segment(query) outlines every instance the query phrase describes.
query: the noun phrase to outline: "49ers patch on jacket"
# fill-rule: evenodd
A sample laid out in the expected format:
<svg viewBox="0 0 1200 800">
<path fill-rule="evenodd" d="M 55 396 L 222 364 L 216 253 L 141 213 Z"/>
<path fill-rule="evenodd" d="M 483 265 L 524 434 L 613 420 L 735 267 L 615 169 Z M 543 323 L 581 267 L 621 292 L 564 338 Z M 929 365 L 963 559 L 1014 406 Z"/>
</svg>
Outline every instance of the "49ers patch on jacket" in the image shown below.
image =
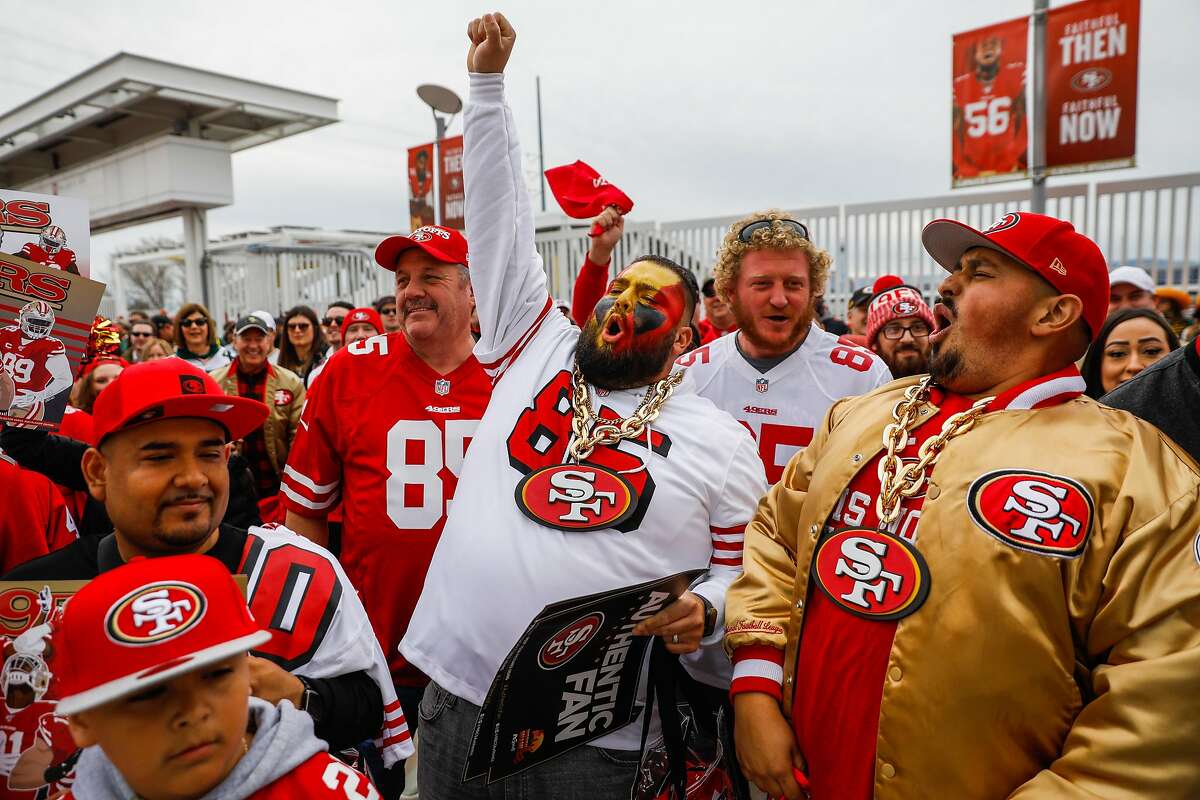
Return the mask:
<svg viewBox="0 0 1200 800">
<path fill-rule="evenodd" d="M 911 615 L 922 606 L 928 595 L 931 581 L 927 564 L 917 548 L 905 540 L 886 532 L 867 528 L 847 528 L 828 533 L 816 549 L 812 571 L 821 590 L 836 604 L 850 613 L 866 619 L 892 621 Z"/>
<path fill-rule="evenodd" d="M 1095 503 L 1089 492 L 1078 482 L 1067 477 L 1027 470 L 1008 469 L 989 472 L 976 479 L 968 489 L 967 503 L 971 519 L 986 533 L 1010 546 L 1033 553 L 1057 558 L 1074 559 L 1083 552 L 1093 522 Z"/>
</svg>

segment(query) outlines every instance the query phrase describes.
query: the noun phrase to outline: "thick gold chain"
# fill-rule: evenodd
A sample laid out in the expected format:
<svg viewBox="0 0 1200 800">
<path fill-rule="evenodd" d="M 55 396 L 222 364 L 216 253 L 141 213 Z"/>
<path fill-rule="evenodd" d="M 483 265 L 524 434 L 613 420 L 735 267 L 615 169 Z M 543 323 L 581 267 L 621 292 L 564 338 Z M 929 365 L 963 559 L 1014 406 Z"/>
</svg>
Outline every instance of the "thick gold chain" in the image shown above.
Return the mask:
<svg viewBox="0 0 1200 800">
<path fill-rule="evenodd" d="M 921 382 L 907 389 L 904 396 L 894 407 L 892 413 L 894 422 L 886 426 L 883 433 L 883 443 L 887 450 L 877 466 L 881 489 L 876 501 L 876 511 L 880 529 L 885 529 L 899 517 L 902 499 L 912 497 L 921 491 L 925 483 L 927 471 L 935 462 L 950 439 L 971 429 L 994 397 L 983 398 L 964 411 L 955 414 L 946 419 L 938 435 L 925 441 L 918 450 L 918 460 L 905 466 L 899 454 L 906 447 L 910 427 L 927 401 L 932 380 L 929 376 Z"/>
<path fill-rule="evenodd" d="M 643 434 L 647 425 L 657 418 L 662 408 L 684 376 L 682 371 L 676 372 L 648 387 L 646 395 L 630 417 L 613 421 L 598 421 L 593 410 L 590 390 L 577 365 L 573 368 L 571 400 L 573 414 L 572 429 L 575 437 L 569 448 L 569 455 L 577 463 L 588 457 L 598 445 L 613 445 L 623 439 L 635 439 Z"/>
</svg>

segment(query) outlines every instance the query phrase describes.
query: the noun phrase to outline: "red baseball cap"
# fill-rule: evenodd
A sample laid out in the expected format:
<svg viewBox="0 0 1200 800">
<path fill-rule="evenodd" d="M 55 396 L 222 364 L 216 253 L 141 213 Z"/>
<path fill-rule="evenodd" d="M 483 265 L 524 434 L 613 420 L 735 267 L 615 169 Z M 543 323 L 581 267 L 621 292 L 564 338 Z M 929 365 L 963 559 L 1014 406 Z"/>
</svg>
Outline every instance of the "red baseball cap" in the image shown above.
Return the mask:
<svg viewBox="0 0 1200 800">
<path fill-rule="evenodd" d="M 552 168 L 545 171 L 547 182 L 560 206 L 568 216 L 577 219 L 587 219 L 598 215 L 608 206 L 616 206 L 623 215 L 629 213 L 633 207 L 633 202 L 623 191 L 611 184 L 593 168 L 584 162 L 577 161 L 572 164 Z"/>
<path fill-rule="evenodd" d="M 54 641 L 59 650 L 55 661 L 61 696 L 55 713 L 72 716 L 259 646 L 272 637 L 255 622 L 237 584 L 222 562 L 206 555 L 183 555 L 148 559 L 143 557 L 104 573 L 87 584 L 67 602 Z"/>
<path fill-rule="evenodd" d="M 352 309 L 342 320 L 341 332 L 344 337 L 351 325 L 362 323 L 366 323 L 372 325 L 380 333 L 385 332 L 380 315 L 374 308 L 364 307 Z"/>
<path fill-rule="evenodd" d="M 93 412 L 96 441 L 101 442 L 109 435 L 136 425 L 168 418 L 192 417 L 212 420 L 225 428 L 231 440 L 240 439 L 260 426 L 267 419 L 268 409 L 264 404 L 252 399 L 226 395 L 214 379 L 193 364 L 176 357 L 134 364 L 121 372 L 96 399 Z"/>
<path fill-rule="evenodd" d="M 375 250 L 375 259 L 378 265 L 390 271 L 395 271 L 400 254 L 413 247 L 418 247 L 435 259 L 444 263 L 468 266 L 468 244 L 463 234 L 456 230 L 436 225 L 426 225 L 416 229 L 408 236 L 391 236 L 381 242 Z"/>
<path fill-rule="evenodd" d="M 922 243 L 934 260 L 948 270 L 954 269 L 967 249 L 982 247 L 1005 254 L 1042 277 L 1061 293 L 1078 296 L 1083 303 L 1083 318 L 1094 339 L 1108 314 L 1109 282 L 1107 263 L 1098 246 L 1089 238 L 1077 232 L 1069 222 L 1048 216 L 1029 212 L 1008 212 L 986 230 L 979 231 L 955 220 L 937 219 L 927 224 L 922 233 Z"/>
</svg>

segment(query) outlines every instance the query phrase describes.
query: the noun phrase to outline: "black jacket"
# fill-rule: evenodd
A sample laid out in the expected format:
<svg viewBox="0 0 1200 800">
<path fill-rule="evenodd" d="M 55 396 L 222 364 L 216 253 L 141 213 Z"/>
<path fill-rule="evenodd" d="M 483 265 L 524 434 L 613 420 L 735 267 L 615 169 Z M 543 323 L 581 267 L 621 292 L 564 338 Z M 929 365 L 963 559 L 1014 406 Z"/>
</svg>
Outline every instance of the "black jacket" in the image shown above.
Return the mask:
<svg viewBox="0 0 1200 800">
<path fill-rule="evenodd" d="M 1156 426 L 1199 462 L 1200 460 L 1200 361 L 1197 344 L 1193 342 L 1171 353 L 1101 398 L 1100 402 L 1114 408 L 1123 409 Z"/>
<path fill-rule="evenodd" d="M 48 433 L 44 431 L 0 426 L 0 448 L 21 467 L 42 474 L 55 483 L 72 490 L 87 492 L 88 488 L 83 475 L 81 460 L 89 444 L 67 437 Z M 234 453 L 229 459 L 230 487 L 229 502 L 224 521 L 228 524 L 243 528 L 261 524 L 254 481 L 247 462 L 241 455 Z M 101 537 L 113 532 L 113 526 L 103 505 L 89 496 L 82 519 L 75 521 L 81 538 Z"/>
<path fill-rule="evenodd" d="M 376 736 L 383 722 L 383 702 L 379 688 L 365 670 L 327 678 L 304 678 L 320 698 L 320 718 L 314 720 L 316 735 L 329 743 L 331 750 L 345 749 Z M 5 580 L 88 580 L 124 563 L 117 546 L 115 533 L 102 537 L 80 538 L 69 546 L 16 567 L 0 579 Z M 222 524 L 217 542 L 206 554 L 220 560 L 232 574 L 237 574 L 246 548 L 247 530 Z"/>
</svg>

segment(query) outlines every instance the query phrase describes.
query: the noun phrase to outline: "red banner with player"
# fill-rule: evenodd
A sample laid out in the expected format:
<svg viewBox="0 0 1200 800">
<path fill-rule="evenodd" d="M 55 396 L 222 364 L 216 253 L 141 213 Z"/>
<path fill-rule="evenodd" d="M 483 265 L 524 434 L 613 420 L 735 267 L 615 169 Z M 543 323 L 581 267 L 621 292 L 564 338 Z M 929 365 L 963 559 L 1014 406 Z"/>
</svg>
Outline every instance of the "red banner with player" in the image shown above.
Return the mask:
<svg viewBox="0 0 1200 800">
<path fill-rule="evenodd" d="M 1027 177 L 1028 137 L 1025 90 L 1028 28 L 1028 19 L 1021 18 L 958 34 L 953 37 L 952 182 L 953 187 L 1012 180 Z"/>
<path fill-rule="evenodd" d="M 461 230 L 465 230 L 465 198 L 462 163 L 463 155 L 463 138 L 461 135 L 438 141 L 439 183 L 438 191 L 442 226 Z"/>
<path fill-rule="evenodd" d="M 430 143 L 408 149 L 408 166 L 410 222 L 410 230 L 415 230 L 421 226 L 435 223 L 434 190 L 434 171 L 435 167 L 434 144 Z"/>
<path fill-rule="evenodd" d="M 1140 0 L 1086 0 L 1049 11 L 1046 32 L 1046 165 L 1050 174 L 1135 166 L 1135 147 Z"/>
</svg>

